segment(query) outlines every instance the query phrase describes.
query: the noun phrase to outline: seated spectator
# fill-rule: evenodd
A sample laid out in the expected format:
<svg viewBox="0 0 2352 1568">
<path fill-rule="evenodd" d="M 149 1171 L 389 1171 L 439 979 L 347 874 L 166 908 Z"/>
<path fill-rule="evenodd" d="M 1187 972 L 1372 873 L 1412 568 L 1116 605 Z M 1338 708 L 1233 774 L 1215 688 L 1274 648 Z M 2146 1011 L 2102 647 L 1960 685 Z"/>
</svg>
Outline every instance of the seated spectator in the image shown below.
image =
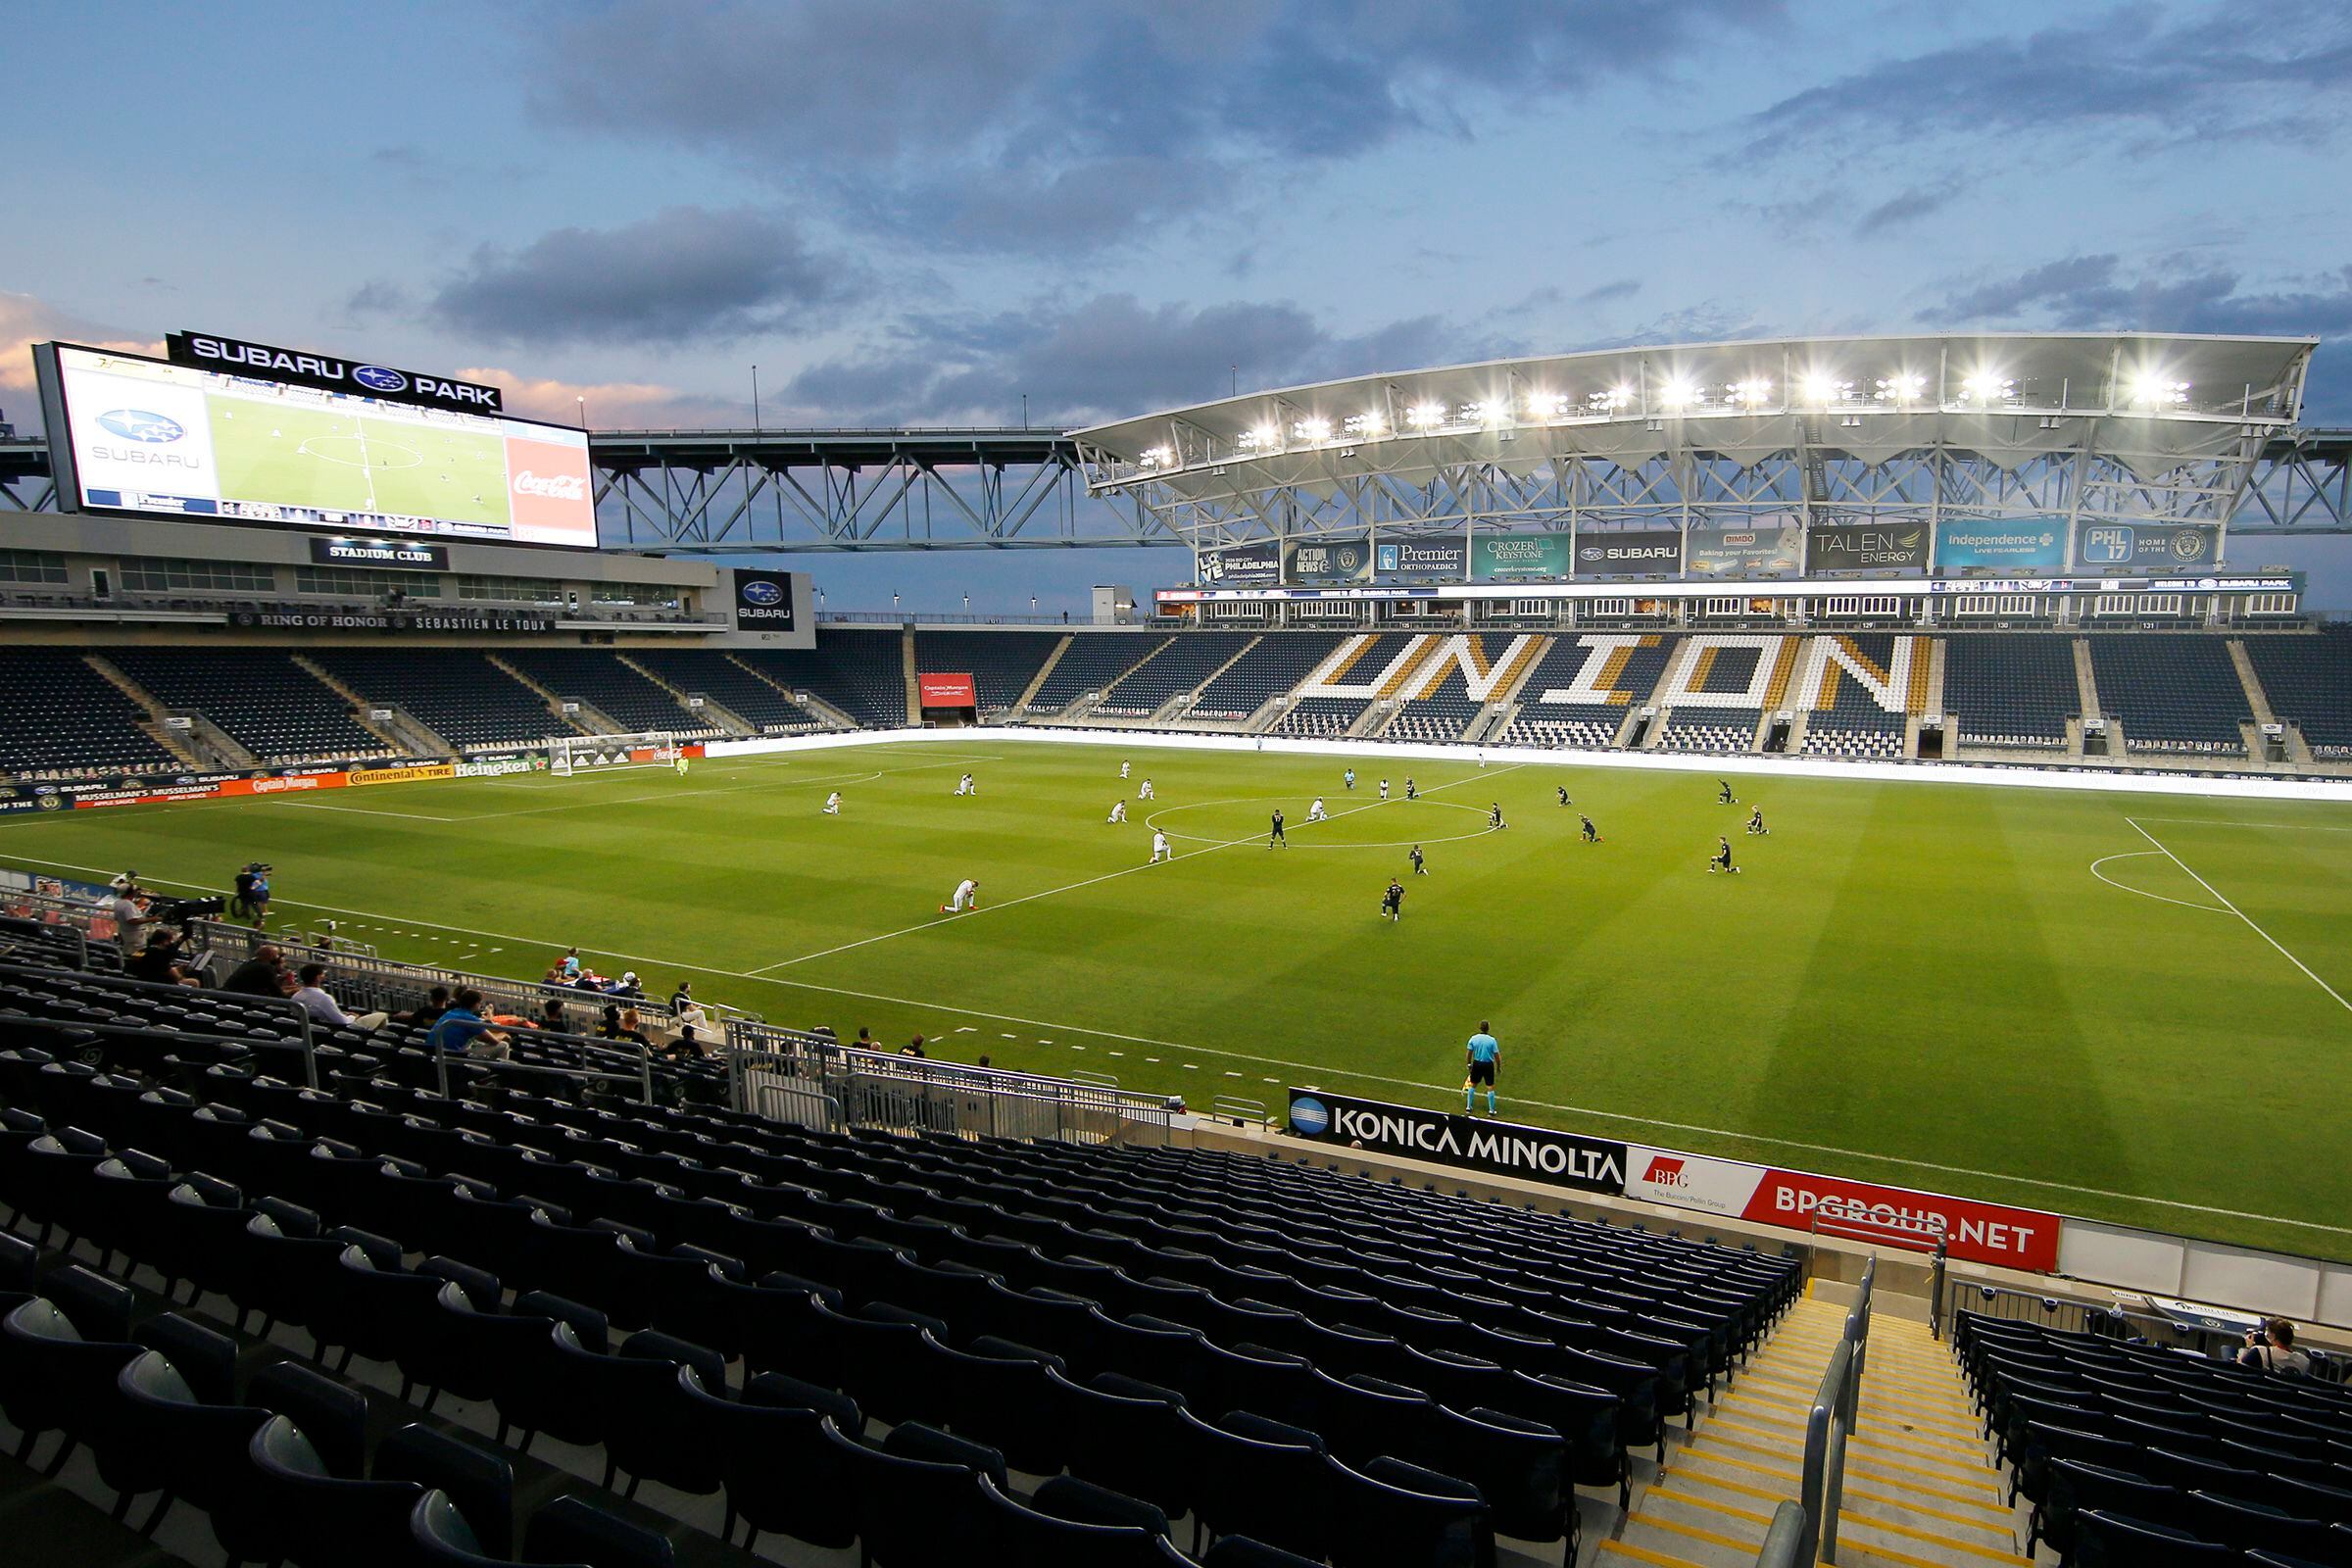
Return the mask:
<svg viewBox="0 0 2352 1568">
<path fill-rule="evenodd" d="M 880 1051 L 879 1043 L 874 1040 L 868 1027 L 860 1026 L 858 1031 L 856 1039 L 852 1043 L 852 1049 L 866 1051 Z"/>
<path fill-rule="evenodd" d="M 195 986 L 201 983 L 182 968 L 181 939 L 170 931 L 157 929 L 149 932 L 143 950 L 124 964 L 125 973 L 134 979 L 149 983 Z"/>
<path fill-rule="evenodd" d="M 640 983 L 638 975 L 633 971 L 625 971 L 611 993 L 614 996 L 629 1001 L 643 1000 L 645 994 Z"/>
<path fill-rule="evenodd" d="M 563 998 L 550 997 L 545 1000 L 535 1022 L 538 1027 L 544 1030 L 561 1033 L 571 1033 Z"/>
<path fill-rule="evenodd" d="M 601 1021 L 596 1031 L 597 1038 L 610 1041 L 619 1041 L 650 1047 L 652 1043 L 641 1027 L 641 1022 L 634 1008 L 625 1009 L 618 1004 L 609 1004 L 604 1007 Z"/>
<path fill-rule="evenodd" d="M 581 976 L 582 966 L 578 954 L 578 950 L 575 946 L 566 950 L 557 966 L 565 981 L 575 981 Z"/>
<path fill-rule="evenodd" d="M 262 944 L 254 949 L 248 958 L 231 971 L 223 982 L 221 989 L 235 993 L 277 998 L 288 996 L 294 986 L 281 950 L 273 944 Z"/>
<path fill-rule="evenodd" d="M 2310 1356 L 2294 1348 L 2295 1330 L 2290 1320 L 2275 1317 L 2267 1320 L 2260 1331 L 2250 1331 L 2246 1337 L 2246 1347 L 2236 1357 L 2240 1365 L 2264 1371 L 2299 1376 L 2309 1375 Z"/>
<path fill-rule="evenodd" d="M 427 1001 L 416 1008 L 392 1015 L 395 1022 L 429 1026 L 434 1023 L 450 1009 L 451 994 L 449 987 L 436 985 L 430 989 Z"/>
<path fill-rule="evenodd" d="M 544 986 L 560 987 L 569 984 L 568 979 L 561 964 L 553 964 L 546 970 L 540 983 Z"/>
<path fill-rule="evenodd" d="M 927 1056 L 924 1037 L 918 1033 L 908 1045 L 901 1048 L 898 1054 L 903 1056 L 908 1056 L 920 1058 Z"/>
<path fill-rule="evenodd" d="M 380 1011 L 355 1016 L 347 1014 L 321 985 L 325 972 L 324 965 L 310 963 L 298 970 L 298 987 L 291 997 L 319 1024 L 334 1028 L 348 1028 L 370 1031 L 379 1027 L 387 1020 L 387 1014 Z"/>
<path fill-rule="evenodd" d="M 682 1013 L 686 1007 L 692 1004 L 691 982 L 686 980 L 680 980 L 670 1000 L 670 1006 L 673 1013 Z"/>
<path fill-rule="evenodd" d="M 489 1023 L 482 1015 L 483 997 L 477 990 L 467 988 L 460 991 L 447 1010 L 435 1022 L 427 1038 L 427 1050 L 463 1054 L 476 1059 L 501 1060 L 508 1055 L 509 1037 Z"/>
</svg>

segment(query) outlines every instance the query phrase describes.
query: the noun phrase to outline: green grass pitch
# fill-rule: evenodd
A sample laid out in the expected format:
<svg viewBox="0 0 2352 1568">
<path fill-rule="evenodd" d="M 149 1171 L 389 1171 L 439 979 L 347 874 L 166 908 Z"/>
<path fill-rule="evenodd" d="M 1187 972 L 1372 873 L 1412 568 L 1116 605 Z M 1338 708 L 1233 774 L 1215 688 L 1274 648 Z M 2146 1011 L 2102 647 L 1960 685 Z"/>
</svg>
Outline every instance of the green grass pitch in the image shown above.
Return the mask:
<svg viewBox="0 0 2352 1568">
<path fill-rule="evenodd" d="M 223 499 L 314 507 L 325 510 L 425 517 L 500 526 L 510 521 L 504 445 L 493 433 L 215 395 L 206 398 L 214 451 Z"/>
<path fill-rule="evenodd" d="M 1927 784 L 1734 777 L 1739 807 L 1719 805 L 1712 774 L 1356 758 L 1358 788 L 1342 788 L 1343 759 L 1136 750 L 1123 787 L 1117 748 L 939 739 L 698 763 L 684 780 L 659 770 L 428 784 L 16 819 L 0 859 L 220 887 L 245 858 L 274 860 L 282 907 L 406 957 L 533 977 L 573 942 L 599 966 L 758 1009 L 776 1022 L 930 1037 L 941 1057 L 1112 1074 L 1126 1087 L 1264 1099 L 1297 1082 L 1418 1104 L 1459 1104 L 1462 1040 L 1486 1017 L 1502 1041 L 1505 1116 L 2313 1254 L 2352 1257 L 2352 1183 L 2339 1113 L 2351 1075 L 2352 807 Z M 946 919 L 939 906 L 962 876 L 980 880 L 981 911 Z M 1176 836 L 1174 863 L 1148 867 L 1151 818 Z M 1740 876 L 1704 869 L 1719 833 L 1732 837 Z M 1400 923 L 1378 911 L 1392 873 L 1408 887 Z M 1292 847 L 1265 849 L 1267 812 L 1286 810 Z M 1577 810 L 1592 813 L 1606 841 L 1579 843 Z M 1431 874 L 1412 877 L 1405 850 L 1419 841 Z M 1760 802 L 1771 836 L 1740 831 Z M 1305 823 L 1317 792 L 1335 818 Z M 980 795 L 951 796 L 968 766 Z M 1124 794 L 1131 821 L 1104 821 Z"/>
</svg>

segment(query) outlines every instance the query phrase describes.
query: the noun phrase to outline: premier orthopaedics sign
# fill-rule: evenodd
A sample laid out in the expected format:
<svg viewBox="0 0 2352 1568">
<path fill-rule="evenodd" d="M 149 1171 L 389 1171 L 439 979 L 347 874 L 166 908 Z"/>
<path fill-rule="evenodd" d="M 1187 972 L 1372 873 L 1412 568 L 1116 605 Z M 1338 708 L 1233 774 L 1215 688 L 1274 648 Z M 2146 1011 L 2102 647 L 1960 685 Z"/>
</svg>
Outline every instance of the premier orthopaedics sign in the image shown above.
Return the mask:
<svg viewBox="0 0 2352 1568">
<path fill-rule="evenodd" d="M 176 332 L 166 336 L 168 357 L 173 363 L 195 368 L 305 386 L 350 395 L 487 415 L 502 413 L 501 389 L 423 372 L 400 369 L 327 355 L 193 332 Z"/>
<path fill-rule="evenodd" d="M 1492 1173 L 1518 1176 L 1583 1192 L 1616 1196 L 1623 1190 L 1626 1145 L 1557 1131 L 1333 1095 L 1318 1090 L 1293 1089 L 1290 1100 L 1290 1124 L 1293 1134 L 1348 1147 L 1428 1160 Z"/>
</svg>

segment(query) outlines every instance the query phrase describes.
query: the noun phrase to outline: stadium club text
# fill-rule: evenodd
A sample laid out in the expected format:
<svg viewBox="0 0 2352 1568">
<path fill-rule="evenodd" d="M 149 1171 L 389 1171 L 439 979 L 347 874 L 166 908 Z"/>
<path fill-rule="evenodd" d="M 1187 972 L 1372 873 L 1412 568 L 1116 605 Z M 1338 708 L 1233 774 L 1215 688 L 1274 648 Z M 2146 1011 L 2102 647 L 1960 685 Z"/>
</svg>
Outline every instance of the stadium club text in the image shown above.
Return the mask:
<svg viewBox="0 0 2352 1568">
<path fill-rule="evenodd" d="M 1484 1171 L 1520 1176 L 1583 1192 L 1617 1195 L 1623 1192 L 1626 1145 L 1561 1132 L 1303 1090 L 1291 1091 L 1289 1123 L 1295 1135 Z"/>
<path fill-rule="evenodd" d="M 172 363 L 199 369 L 247 376 L 352 395 L 486 415 L 502 413 L 501 389 L 440 376 L 230 338 L 180 331 L 166 336 L 168 356 Z"/>
</svg>

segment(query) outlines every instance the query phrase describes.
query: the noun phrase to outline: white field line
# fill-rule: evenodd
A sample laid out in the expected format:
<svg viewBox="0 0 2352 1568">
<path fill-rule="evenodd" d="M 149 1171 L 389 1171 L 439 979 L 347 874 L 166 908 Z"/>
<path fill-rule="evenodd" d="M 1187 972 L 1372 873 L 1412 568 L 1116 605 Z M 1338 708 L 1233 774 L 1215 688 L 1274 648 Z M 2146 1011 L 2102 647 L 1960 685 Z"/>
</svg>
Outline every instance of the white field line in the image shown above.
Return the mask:
<svg viewBox="0 0 2352 1568">
<path fill-rule="evenodd" d="M 962 915 L 941 915 L 910 926 L 862 938 L 748 971 L 752 975 L 764 976 L 778 970 L 892 939 L 931 929 L 1113 880 L 1151 869 L 1158 861 L 1147 861 L 1057 887 L 980 906 Z M 1210 844 L 1170 857 L 1168 863 L 1211 854 L 1247 843 L 1257 843 L 1264 835 L 1254 834 Z M 1326 814 L 1325 822 L 1398 802 L 1374 801 Z M 1496 776 L 1526 764 L 1482 772 L 1453 783 L 1466 783 L 1472 778 Z M 1453 785 L 1440 785 L 1420 794 L 1433 794 Z"/>
<path fill-rule="evenodd" d="M 2103 857 L 2091 862 L 2089 870 L 2094 877 L 2115 888 L 2153 900 L 2210 912 L 2227 913 L 2231 912 L 2216 905 L 2205 905 L 2178 899 L 2122 883 L 2107 875 L 2099 868 L 2109 862 L 2125 859 L 2157 857 L 2161 852 L 2154 850 L 2128 852 Z"/>
<path fill-rule="evenodd" d="M 2220 826 L 2297 831 L 2352 832 L 2352 825 L 2298 822 L 2267 822 L 2236 819 L 2203 818 L 2161 818 L 2152 816 L 2135 819 L 2142 822 L 2203 826 Z"/>
<path fill-rule="evenodd" d="M 334 804 L 283 796 L 269 796 L 261 798 L 268 804 L 310 809 L 319 809 L 447 823 L 473 820 L 473 817 L 454 817 Z"/>
<path fill-rule="evenodd" d="M 2235 914 L 2250 929 L 2346 1010 L 2352 1013 L 2352 1004 L 2224 895 L 2132 817 L 2125 818 L 2153 846 L 2201 886 L 2230 913 Z"/>
</svg>

